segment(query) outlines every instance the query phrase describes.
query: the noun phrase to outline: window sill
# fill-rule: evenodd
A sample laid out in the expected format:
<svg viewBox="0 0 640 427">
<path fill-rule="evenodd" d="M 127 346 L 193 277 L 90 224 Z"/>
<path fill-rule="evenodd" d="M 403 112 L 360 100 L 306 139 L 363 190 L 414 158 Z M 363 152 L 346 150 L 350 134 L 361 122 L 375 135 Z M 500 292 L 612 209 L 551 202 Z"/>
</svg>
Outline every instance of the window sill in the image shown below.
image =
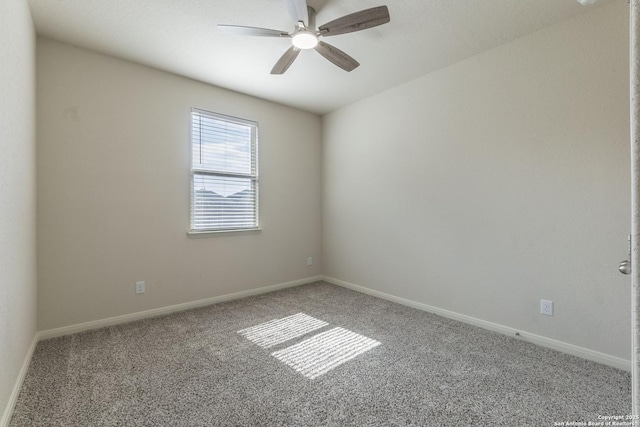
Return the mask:
<svg viewBox="0 0 640 427">
<path fill-rule="evenodd" d="M 206 230 L 188 231 L 187 234 L 188 236 L 193 238 L 202 237 L 221 235 L 226 235 L 238 233 L 255 234 L 260 232 L 263 228 L 258 227 L 256 228 L 247 228 L 235 229 L 213 230 Z"/>
</svg>

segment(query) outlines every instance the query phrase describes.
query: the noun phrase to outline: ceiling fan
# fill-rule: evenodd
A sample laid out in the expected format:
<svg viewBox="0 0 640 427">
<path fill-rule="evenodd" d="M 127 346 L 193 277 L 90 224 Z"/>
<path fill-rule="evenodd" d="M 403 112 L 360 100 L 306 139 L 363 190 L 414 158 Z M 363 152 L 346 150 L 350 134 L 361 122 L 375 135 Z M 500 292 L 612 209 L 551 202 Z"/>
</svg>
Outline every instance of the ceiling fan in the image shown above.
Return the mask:
<svg viewBox="0 0 640 427">
<path fill-rule="evenodd" d="M 390 22 L 390 18 L 387 6 L 381 6 L 359 11 L 334 20 L 315 29 L 315 10 L 307 5 L 306 0 L 286 0 L 287 7 L 296 24 L 294 30 L 290 32 L 255 27 L 219 24 L 218 29 L 223 32 L 241 35 L 271 37 L 288 37 L 292 39 L 292 45 L 282 56 L 271 70 L 271 74 L 283 74 L 291 65 L 297 57 L 301 50 L 313 49 L 339 67 L 349 72 L 360 65 L 356 60 L 339 49 L 320 40 L 321 38 L 363 30 Z"/>
</svg>

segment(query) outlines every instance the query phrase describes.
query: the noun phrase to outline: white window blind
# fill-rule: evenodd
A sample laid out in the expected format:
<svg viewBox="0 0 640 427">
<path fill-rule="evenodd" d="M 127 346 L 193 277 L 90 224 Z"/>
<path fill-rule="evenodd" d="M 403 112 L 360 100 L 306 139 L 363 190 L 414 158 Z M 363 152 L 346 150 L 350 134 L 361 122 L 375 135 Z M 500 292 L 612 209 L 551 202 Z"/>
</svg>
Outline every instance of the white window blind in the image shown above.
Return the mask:
<svg viewBox="0 0 640 427">
<path fill-rule="evenodd" d="M 192 174 L 191 203 L 191 231 L 219 231 L 258 228 L 258 184 L 257 161 L 257 123 L 192 108 L 191 119 Z"/>
</svg>

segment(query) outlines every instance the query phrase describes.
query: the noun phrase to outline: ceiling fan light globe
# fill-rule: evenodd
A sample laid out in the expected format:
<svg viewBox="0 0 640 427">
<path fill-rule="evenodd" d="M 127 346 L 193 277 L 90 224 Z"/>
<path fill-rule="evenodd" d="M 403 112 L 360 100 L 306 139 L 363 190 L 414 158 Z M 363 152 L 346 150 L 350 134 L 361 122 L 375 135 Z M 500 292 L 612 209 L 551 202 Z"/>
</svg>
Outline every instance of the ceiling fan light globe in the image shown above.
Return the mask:
<svg viewBox="0 0 640 427">
<path fill-rule="evenodd" d="M 311 49 L 315 47 L 318 43 L 318 37 L 314 33 L 307 31 L 300 31 L 292 36 L 292 45 L 300 49 Z"/>
</svg>

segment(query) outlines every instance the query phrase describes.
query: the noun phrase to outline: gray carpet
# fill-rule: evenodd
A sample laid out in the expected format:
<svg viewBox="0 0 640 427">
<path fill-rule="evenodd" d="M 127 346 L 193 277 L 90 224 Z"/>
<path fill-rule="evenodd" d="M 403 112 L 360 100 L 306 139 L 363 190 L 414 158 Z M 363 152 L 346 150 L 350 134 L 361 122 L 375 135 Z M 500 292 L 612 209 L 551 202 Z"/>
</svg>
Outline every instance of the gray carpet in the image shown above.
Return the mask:
<svg viewBox="0 0 640 427">
<path fill-rule="evenodd" d="M 35 351 L 10 426 L 466 426 L 554 426 L 554 422 L 597 421 L 599 415 L 623 415 L 631 412 L 630 374 L 511 338 L 321 282 L 313 284 L 147 320 L 39 342 Z"/>
</svg>

